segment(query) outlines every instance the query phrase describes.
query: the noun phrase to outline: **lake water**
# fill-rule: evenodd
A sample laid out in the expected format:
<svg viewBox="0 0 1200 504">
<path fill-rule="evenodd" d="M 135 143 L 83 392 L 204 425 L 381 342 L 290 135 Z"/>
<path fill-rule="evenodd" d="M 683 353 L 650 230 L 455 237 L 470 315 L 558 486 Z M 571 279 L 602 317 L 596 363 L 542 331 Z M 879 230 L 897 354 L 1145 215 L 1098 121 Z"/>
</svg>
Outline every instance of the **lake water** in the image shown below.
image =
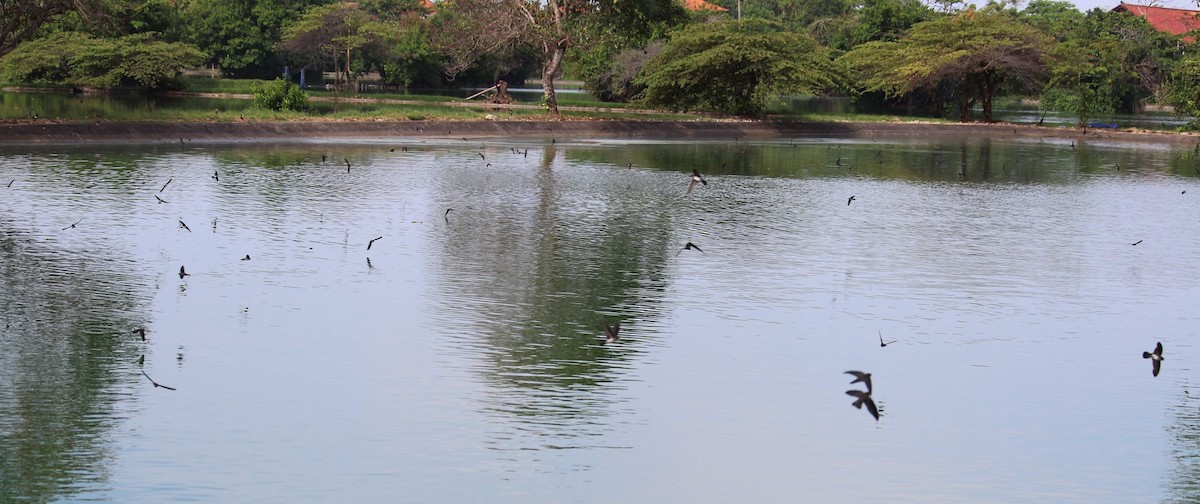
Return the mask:
<svg viewBox="0 0 1200 504">
<path fill-rule="evenodd" d="M 1200 495 L 1200 370 L 1200 177 L 1179 146 L 1053 140 L 804 138 L 748 142 L 546 140 L 389 139 L 372 142 L 167 143 L 76 147 L 0 147 L 0 501 L 159 502 L 1195 502 Z M 870 372 L 880 419 L 851 406 L 849 369 Z M 1161 340 L 1166 359 L 1157 378 L 1142 354 Z M 621 341 L 603 346 L 604 324 L 618 322 Z M 686 194 L 693 167 L 708 181 Z"/>
</svg>

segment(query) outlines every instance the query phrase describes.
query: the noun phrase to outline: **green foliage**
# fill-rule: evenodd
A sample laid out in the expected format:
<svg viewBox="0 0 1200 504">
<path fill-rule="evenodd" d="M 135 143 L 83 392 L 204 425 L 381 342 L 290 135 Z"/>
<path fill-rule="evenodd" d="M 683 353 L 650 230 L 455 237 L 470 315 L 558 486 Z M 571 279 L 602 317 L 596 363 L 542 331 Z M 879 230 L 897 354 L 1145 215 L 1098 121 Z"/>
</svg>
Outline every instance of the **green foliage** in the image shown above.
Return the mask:
<svg viewBox="0 0 1200 504">
<path fill-rule="evenodd" d="M 196 48 L 187 44 L 155 41 L 148 35 L 133 35 L 112 39 L 104 39 L 77 32 L 60 32 L 41 39 L 26 42 L 0 60 L 0 74 L 7 81 L 46 85 L 75 85 L 108 88 L 120 86 L 133 86 L 155 89 L 177 86 L 179 70 L 196 66 L 204 60 L 204 55 Z"/>
<path fill-rule="evenodd" d="M 674 33 L 663 50 L 647 62 L 637 83 L 645 86 L 644 99 L 649 104 L 679 110 L 707 110 L 737 114 L 758 114 L 772 101 L 781 95 L 796 94 L 813 94 L 838 87 L 840 76 L 827 51 L 806 36 L 782 30 L 780 25 L 762 20 L 722 21 L 686 27 Z"/>
<path fill-rule="evenodd" d="M 634 98 L 645 90 L 645 86 L 636 82 L 637 77 L 647 61 L 657 55 L 663 48 L 665 44 L 657 41 L 644 49 L 640 48 L 629 49 L 616 55 L 606 69 L 598 75 L 593 76 L 586 81 L 587 87 L 594 96 L 603 101 L 626 102 Z"/>
<path fill-rule="evenodd" d="M 1174 68 L 1167 86 L 1166 102 L 1175 107 L 1175 113 L 1179 116 L 1190 116 L 1194 118 L 1189 125 L 1189 129 L 1200 129 L 1200 105 L 1200 53 L 1193 52 L 1181 60 Z M 1200 146 L 1197 146 L 1198 152 L 1200 152 Z"/>
<path fill-rule="evenodd" d="M 1048 45 L 1046 37 L 1034 28 L 1019 21 L 1006 11 L 993 10 L 971 11 L 916 24 L 906 36 L 896 41 L 875 41 L 858 46 L 838 59 L 838 63 L 854 76 L 859 86 L 858 92 L 881 92 L 893 97 L 949 85 L 959 89 L 960 120 L 966 120 L 969 107 L 975 100 L 983 100 L 985 120 L 991 121 L 991 101 L 1000 84 L 1010 79 L 1025 89 L 1038 89 L 1044 69 L 1043 57 Z"/>
<path fill-rule="evenodd" d="M 251 88 L 254 96 L 253 101 L 255 107 L 268 110 L 279 111 L 305 111 L 308 107 L 308 96 L 296 85 L 281 78 L 262 84 L 255 83 Z"/>
<path fill-rule="evenodd" d="M 283 26 L 298 19 L 308 6 L 330 3 L 325 0 L 198 0 L 181 0 L 180 16 L 187 29 L 187 41 L 204 48 L 209 52 L 210 62 L 220 65 L 225 74 L 241 77 L 277 75 L 281 69 L 277 49 Z"/>
<path fill-rule="evenodd" d="M 681 2 L 674 0 L 646 0 L 638 2 L 602 2 L 600 14 L 579 24 L 576 37 L 578 44 L 569 51 L 567 70 L 572 73 L 571 77 L 585 81 L 588 89 L 603 100 L 627 101 L 635 94 L 631 81 L 646 58 L 639 58 L 637 54 L 654 41 L 663 39 L 669 31 L 687 22 L 688 15 Z"/>
<path fill-rule="evenodd" d="M 1087 42 L 1078 40 L 1059 43 L 1051 52 L 1052 60 L 1050 71 L 1051 77 L 1044 91 L 1041 105 L 1043 109 L 1067 111 L 1074 114 L 1080 127 L 1085 126 L 1090 119 L 1101 113 L 1110 113 L 1115 111 L 1117 103 L 1116 87 L 1121 69 L 1120 53 L 1111 44 L 1100 41 Z"/>
</svg>

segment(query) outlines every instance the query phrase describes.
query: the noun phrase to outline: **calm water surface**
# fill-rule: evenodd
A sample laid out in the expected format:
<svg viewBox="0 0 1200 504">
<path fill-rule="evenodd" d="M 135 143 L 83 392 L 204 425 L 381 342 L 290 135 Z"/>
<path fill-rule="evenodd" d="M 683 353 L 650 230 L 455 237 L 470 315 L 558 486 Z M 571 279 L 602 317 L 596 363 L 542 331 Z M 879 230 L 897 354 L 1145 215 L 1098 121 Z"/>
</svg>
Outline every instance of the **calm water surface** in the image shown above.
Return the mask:
<svg viewBox="0 0 1200 504">
<path fill-rule="evenodd" d="M 1200 492 L 1200 352 L 1195 342 L 1200 320 L 1200 165 L 1166 146 L 1049 140 L 909 139 L 787 139 L 759 142 L 588 142 L 549 138 L 522 141 L 409 139 L 348 143 L 148 144 L 0 149 L 0 501 L 261 502 L 1195 502 Z M 880 420 L 850 406 L 850 369 L 871 371 Z M 1167 357 L 1157 378 L 1141 355 L 1159 340 Z M 622 341 L 602 347 L 604 323 L 619 321 Z M 709 184 L 685 194 L 692 168 L 704 173 Z M 141 372 L 176 390 L 154 388 Z"/>
</svg>

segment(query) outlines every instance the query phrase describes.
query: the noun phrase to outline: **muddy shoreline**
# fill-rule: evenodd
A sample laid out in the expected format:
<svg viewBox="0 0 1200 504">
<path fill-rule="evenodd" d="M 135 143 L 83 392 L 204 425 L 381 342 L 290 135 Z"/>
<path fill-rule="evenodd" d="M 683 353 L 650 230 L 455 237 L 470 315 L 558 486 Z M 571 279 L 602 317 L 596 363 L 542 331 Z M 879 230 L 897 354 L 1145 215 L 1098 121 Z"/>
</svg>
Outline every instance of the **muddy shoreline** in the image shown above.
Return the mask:
<svg viewBox="0 0 1200 504">
<path fill-rule="evenodd" d="M 895 122 L 786 122 L 764 121 L 653 121 L 617 120 L 556 121 L 323 121 L 214 123 L 192 122 L 170 123 L 140 123 L 28 122 L 0 123 L 0 145 L 41 145 L 133 142 L 146 143 L 189 141 L 221 142 L 225 141 L 396 138 L 610 138 L 665 139 L 695 138 L 720 139 L 753 139 L 834 136 L 860 138 L 895 136 L 986 136 L 994 138 L 1050 138 L 1196 145 L 1200 138 L 1198 134 L 1148 131 L 1081 129 L 1008 124 Z"/>
</svg>

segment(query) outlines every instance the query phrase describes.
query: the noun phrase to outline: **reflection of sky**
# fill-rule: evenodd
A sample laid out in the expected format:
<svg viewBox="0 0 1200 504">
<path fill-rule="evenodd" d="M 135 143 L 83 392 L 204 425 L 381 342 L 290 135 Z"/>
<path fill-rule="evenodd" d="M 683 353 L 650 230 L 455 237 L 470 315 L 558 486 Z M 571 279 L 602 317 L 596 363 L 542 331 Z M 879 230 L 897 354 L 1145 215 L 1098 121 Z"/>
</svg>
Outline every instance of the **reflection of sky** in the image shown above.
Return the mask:
<svg viewBox="0 0 1200 504">
<path fill-rule="evenodd" d="M 429 141 L 178 147 L 177 143 L 99 152 L 105 166 L 90 168 L 85 149 L 49 148 L 26 162 L 0 162 L 0 177 L 19 179 L 0 201 L 0 220 L 46 245 L 73 251 L 100 246 L 129 270 L 148 327 L 145 371 L 178 392 L 150 389 L 127 361 L 115 373 L 139 405 L 111 435 L 108 486 L 90 495 L 117 501 L 377 500 L 482 502 L 579 501 L 1072 502 L 1153 500 L 1194 487 L 1183 460 L 1195 452 L 1189 399 L 1200 277 L 1193 255 L 1200 245 L 1194 166 L 1170 146 L 1088 141 L 919 138 L 900 142 L 800 139 L 771 142 L 653 142 Z M 872 372 L 881 421 L 850 407 L 848 368 Z M 622 344 L 599 348 L 601 320 L 623 318 Z M 1162 340 L 1167 360 L 1158 379 L 1139 354 Z M 684 196 L 692 167 L 704 172 L 710 184 Z M 686 240 L 705 250 L 674 255 Z M 355 166 L 319 163 L 321 153 Z M 174 274 L 181 263 L 194 275 L 182 281 Z M 876 334 L 899 342 L 880 349 Z M 61 232 L 82 213 L 80 228 Z"/>
</svg>

